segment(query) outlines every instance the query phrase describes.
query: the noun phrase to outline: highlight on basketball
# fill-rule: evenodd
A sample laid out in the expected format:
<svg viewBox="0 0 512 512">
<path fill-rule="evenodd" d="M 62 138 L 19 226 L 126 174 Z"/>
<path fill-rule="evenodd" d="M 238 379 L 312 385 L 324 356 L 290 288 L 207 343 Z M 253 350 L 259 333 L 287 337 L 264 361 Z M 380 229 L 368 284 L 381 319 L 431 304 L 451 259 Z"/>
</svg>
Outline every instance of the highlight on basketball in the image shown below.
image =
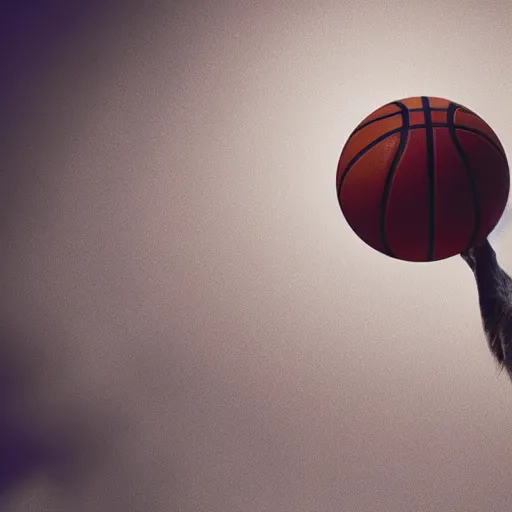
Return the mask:
<svg viewBox="0 0 512 512">
<path fill-rule="evenodd" d="M 406 98 L 386 104 L 369 115 L 354 129 L 343 148 L 338 164 L 336 178 L 337 194 L 342 213 L 353 230 L 365 243 L 380 252 L 397 259 L 419 262 L 442 260 L 461 253 L 485 241 L 500 219 L 505 209 L 509 194 L 510 180 L 507 157 L 498 137 L 487 123 L 473 111 L 453 101 L 435 97 L 422 96 Z"/>
</svg>

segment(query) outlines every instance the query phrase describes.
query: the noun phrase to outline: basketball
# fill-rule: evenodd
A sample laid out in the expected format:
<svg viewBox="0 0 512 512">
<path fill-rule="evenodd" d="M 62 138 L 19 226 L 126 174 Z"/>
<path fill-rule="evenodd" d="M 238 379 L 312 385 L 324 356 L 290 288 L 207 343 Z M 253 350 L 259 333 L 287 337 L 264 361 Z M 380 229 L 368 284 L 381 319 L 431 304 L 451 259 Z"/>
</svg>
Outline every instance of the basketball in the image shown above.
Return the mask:
<svg viewBox="0 0 512 512">
<path fill-rule="evenodd" d="M 342 213 L 352 230 L 367 244 L 381 253 L 400 260 L 422 262 L 446 259 L 484 241 L 497 224 L 504 211 L 508 199 L 510 183 L 509 167 L 504 149 L 496 134 L 484 120 L 467 108 L 446 99 L 422 96 L 406 98 L 382 106 L 369 115 L 354 129 L 343 148 L 338 164 L 336 178 L 337 194 Z"/>
</svg>

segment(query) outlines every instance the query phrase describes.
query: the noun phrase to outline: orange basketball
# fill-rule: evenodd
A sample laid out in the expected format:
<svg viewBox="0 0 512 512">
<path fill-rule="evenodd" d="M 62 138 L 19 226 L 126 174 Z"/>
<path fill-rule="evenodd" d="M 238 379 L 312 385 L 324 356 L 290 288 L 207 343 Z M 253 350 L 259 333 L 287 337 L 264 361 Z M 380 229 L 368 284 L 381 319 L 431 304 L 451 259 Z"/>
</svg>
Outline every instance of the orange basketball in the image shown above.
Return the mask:
<svg viewBox="0 0 512 512">
<path fill-rule="evenodd" d="M 430 97 L 411 97 L 384 105 L 365 118 L 351 134 L 342 151 L 337 168 L 337 193 L 342 212 L 354 232 L 371 247 L 389 256 L 406 261 L 432 261 L 448 258 L 484 241 L 497 224 L 506 206 L 510 183 L 509 169 L 505 152 L 496 134 L 478 115 L 461 105 L 445 99 Z"/>
</svg>

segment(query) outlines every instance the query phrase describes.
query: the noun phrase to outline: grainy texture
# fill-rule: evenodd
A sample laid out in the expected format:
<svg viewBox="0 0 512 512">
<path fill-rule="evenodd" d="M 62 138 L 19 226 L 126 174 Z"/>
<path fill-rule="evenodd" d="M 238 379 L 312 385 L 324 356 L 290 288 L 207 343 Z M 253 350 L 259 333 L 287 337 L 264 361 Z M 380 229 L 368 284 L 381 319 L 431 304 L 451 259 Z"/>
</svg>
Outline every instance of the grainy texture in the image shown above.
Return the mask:
<svg viewBox="0 0 512 512">
<path fill-rule="evenodd" d="M 390 100 L 420 94 L 452 98 L 479 113 L 494 128 L 510 154 L 512 131 L 509 112 L 512 38 L 509 1 L 270 2 L 196 1 L 183 2 L 38 2 L 38 15 L 18 0 L 17 23 L 0 36 L 20 38 L 18 46 L 0 46 L 9 57 L 0 84 L 10 94 L 2 95 L 1 250 L 1 372 L 5 371 L 11 415 L 3 412 L 1 445 L 24 454 L 17 471 L 4 480 L 0 509 L 9 511 L 162 512 L 457 512 L 510 512 L 512 393 L 508 378 L 499 378 L 482 332 L 476 286 L 461 257 L 433 264 L 408 264 L 383 257 L 360 242 L 345 223 L 336 200 L 335 169 L 344 141 L 365 115 Z M 504 269 L 510 268 L 510 226 L 502 225 L 493 242 Z M 56 12 L 66 14 L 64 24 L 55 22 Z"/>
<path fill-rule="evenodd" d="M 482 245 L 472 248 L 461 255 L 474 273 L 478 291 L 481 316 L 483 328 L 491 351 L 497 361 L 507 372 L 512 379 L 512 279 L 499 265 L 496 253 L 488 241 Z"/>
</svg>

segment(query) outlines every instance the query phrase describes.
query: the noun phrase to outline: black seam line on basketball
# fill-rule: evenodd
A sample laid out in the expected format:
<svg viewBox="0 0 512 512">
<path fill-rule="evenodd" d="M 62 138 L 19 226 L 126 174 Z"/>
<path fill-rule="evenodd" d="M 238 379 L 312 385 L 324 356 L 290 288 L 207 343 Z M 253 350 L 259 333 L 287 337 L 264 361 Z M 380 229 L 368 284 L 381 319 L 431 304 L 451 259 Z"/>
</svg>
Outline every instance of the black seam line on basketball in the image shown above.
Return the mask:
<svg viewBox="0 0 512 512">
<path fill-rule="evenodd" d="M 430 109 L 431 111 L 442 112 L 447 112 L 447 108 L 439 107 L 431 107 Z M 411 112 L 420 112 L 424 111 L 424 108 L 422 107 L 418 108 L 409 108 L 408 110 Z"/>
<path fill-rule="evenodd" d="M 339 198 L 343 182 L 346 176 L 354 164 L 366 153 L 371 149 L 384 140 L 393 135 L 400 132 L 403 128 L 398 128 L 385 133 L 366 146 L 353 157 L 349 162 L 343 171 L 341 175 L 340 180 L 338 187 L 337 193 Z"/>
<path fill-rule="evenodd" d="M 477 190 L 474 176 L 471 170 L 468 159 L 457 137 L 455 121 L 455 111 L 459 108 L 457 104 L 451 103 L 449 106 L 449 110 L 447 119 L 449 132 L 453 143 L 460 157 L 466 172 L 469 182 L 473 201 L 474 213 L 474 219 L 473 228 L 466 250 L 472 247 L 480 226 L 480 215 Z"/>
<path fill-rule="evenodd" d="M 454 124 L 454 128 L 457 130 L 467 131 L 478 135 L 487 140 L 499 153 L 502 158 L 506 161 L 508 161 L 504 152 L 486 133 L 474 128 L 463 125 Z M 432 126 L 435 128 L 439 127 L 444 128 L 448 128 L 449 125 L 446 123 L 432 123 Z M 410 126 L 410 129 L 417 129 L 426 128 L 426 124 L 416 124 Z"/>
<path fill-rule="evenodd" d="M 434 175 L 435 165 L 433 126 L 428 97 L 423 96 L 422 101 L 425 117 L 425 130 L 427 149 L 427 169 L 429 185 L 429 225 L 428 248 L 427 260 L 432 261 L 434 256 L 435 242 L 435 190 Z"/>
<path fill-rule="evenodd" d="M 456 103 L 452 103 L 456 106 L 455 110 L 459 109 L 465 112 L 474 116 L 479 117 L 477 114 L 468 108 L 462 105 Z"/>
<path fill-rule="evenodd" d="M 350 134 L 349 139 L 355 134 L 366 127 L 376 122 L 389 118 L 399 115 L 400 115 L 400 112 L 395 112 L 393 113 L 384 115 L 374 119 L 370 120 L 358 127 Z"/>
<path fill-rule="evenodd" d="M 400 102 L 393 103 L 399 107 L 402 118 L 402 127 L 400 131 L 400 139 L 399 144 L 387 173 L 382 198 L 380 217 L 380 232 L 381 242 L 386 254 L 392 257 L 396 257 L 395 255 L 388 245 L 386 233 L 386 218 L 390 192 L 393 179 L 395 175 L 398 164 L 401 159 L 405 149 L 409 132 L 409 113 L 407 107 Z"/>
<path fill-rule="evenodd" d="M 392 113 L 380 116 L 379 117 L 368 121 L 355 129 L 349 136 L 347 140 L 364 128 L 376 122 L 396 116 L 401 114 L 401 111 Z M 432 107 L 429 111 L 442 112 L 448 112 L 447 108 L 437 107 Z M 424 112 L 424 107 L 420 108 L 408 108 L 409 112 Z M 442 126 L 442 123 L 433 123 L 433 126 Z M 397 102 L 396 102 L 385 105 L 386 106 L 396 105 Z M 471 114 L 476 115 L 471 112 L 464 108 L 465 111 Z M 425 125 L 420 126 L 425 128 Z"/>
<path fill-rule="evenodd" d="M 474 133 L 480 136 L 488 141 L 498 152 L 503 159 L 507 162 L 507 158 L 505 153 L 503 149 L 498 146 L 492 139 L 491 137 L 477 129 L 472 128 L 467 126 L 454 124 L 455 130 L 460 130 L 469 132 Z"/>
</svg>

